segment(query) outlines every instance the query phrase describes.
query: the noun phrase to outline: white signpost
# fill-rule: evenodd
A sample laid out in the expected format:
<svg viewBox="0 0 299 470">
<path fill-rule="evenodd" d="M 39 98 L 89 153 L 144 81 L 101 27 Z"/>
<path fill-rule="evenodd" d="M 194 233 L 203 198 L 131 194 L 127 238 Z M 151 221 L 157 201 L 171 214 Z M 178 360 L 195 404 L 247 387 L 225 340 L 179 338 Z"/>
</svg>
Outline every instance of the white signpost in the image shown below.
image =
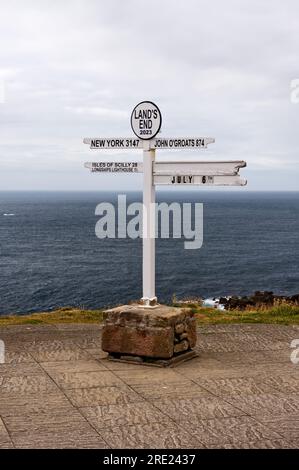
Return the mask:
<svg viewBox="0 0 299 470">
<path fill-rule="evenodd" d="M 92 150 L 107 149 L 113 149 L 117 150 L 128 149 L 136 149 L 136 150 L 145 148 L 156 149 L 198 149 L 207 148 L 208 145 L 215 142 L 215 138 L 201 137 L 197 137 L 164 138 L 154 138 L 150 140 L 142 140 L 138 138 L 126 137 L 128 138 L 120 137 L 115 137 L 105 138 L 99 137 L 85 138 L 82 143 L 88 144 Z"/>
<path fill-rule="evenodd" d="M 143 292 L 142 301 L 145 306 L 151 306 L 157 302 L 155 291 L 155 185 L 187 185 L 214 186 L 242 186 L 247 183 L 245 179 L 241 179 L 238 173 L 240 168 L 247 166 L 245 161 L 215 161 L 211 162 L 205 161 L 163 161 L 155 162 L 155 149 L 204 149 L 211 143 L 215 142 L 215 138 L 207 137 L 189 137 L 159 138 L 155 136 L 160 132 L 162 121 L 161 113 L 158 107 L 150 101 L 145 101 L 138 104 L 134 109 L 131 116 L 131 127 L 136 137 L 121 138 L 85 138 L 83 142 L 89 145 L 92 150 L 111 149 L 120 150 L 124 149 L 143 150 L 143 162 L 108 162 L 102 161 L 85 163 L 85 167 L 96 173 L 143 173 Z"/>
<path fill-rule="evenodd" d="M 172 175 L 160 175 L 154 176 L 154 185 L 189 185 L 187 184 L 206 186 L 244 186 L 248 183 L 245 179 L 241 179 L 239 175 L 233 176 L 228 176 L 206 175 L 202 176 L 196 175 L 189 173 L 189 175 L 179 175 L 175 173 Z"/>
<path fill-rule="evenodd" d="M 153 168 L 153 175 L 172 175 L 176 174 L 181 175 L 198 175 L 202 176 L 209 175 L 219 175 L 226 176 L 237 175 L 240 168 L 246 167 L 246 162 L 242 161 L 183 161 L 185 162 L 177 161 L 160 161 L 154 163 Z"/>
</svg>

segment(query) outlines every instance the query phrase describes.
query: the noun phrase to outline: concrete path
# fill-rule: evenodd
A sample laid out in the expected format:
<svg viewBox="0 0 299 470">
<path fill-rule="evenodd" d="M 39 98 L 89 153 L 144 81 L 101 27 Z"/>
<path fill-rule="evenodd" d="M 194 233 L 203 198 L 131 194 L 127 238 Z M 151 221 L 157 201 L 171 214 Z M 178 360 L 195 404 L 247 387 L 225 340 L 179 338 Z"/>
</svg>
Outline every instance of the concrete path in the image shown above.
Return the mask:
<svg viewBox="0 0 299 470">
<path fill-rule="evenodd" d="M 99 325 L 77 325 L 21 326 L 0 327 L 0 337 L 6 345 L 6 363 L 0 365 L 0 448 L 194 448 L 297 448 L 299 443 L 299 366 L 290 361 L 291 341 L 299 337 L 299 326 L 247 325 L 210 326 L 198 328 L 198 357 L 173 369 L 165 369 L 109 362 L 101 351 Z"/>
</svg>

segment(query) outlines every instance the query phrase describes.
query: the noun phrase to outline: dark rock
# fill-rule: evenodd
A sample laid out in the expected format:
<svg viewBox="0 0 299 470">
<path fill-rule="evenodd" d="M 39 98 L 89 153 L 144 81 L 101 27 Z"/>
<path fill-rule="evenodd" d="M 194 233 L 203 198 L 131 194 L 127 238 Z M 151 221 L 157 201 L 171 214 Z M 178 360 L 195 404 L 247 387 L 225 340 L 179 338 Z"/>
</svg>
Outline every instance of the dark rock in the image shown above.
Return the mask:
<svg viewBox="0 0 299 470">
<path fill-rule="evenodd" d="M 182 323 L 178 323 L 180 324 L 175 325 L 175 333 L 179 335 L 183 333 L 185 330 L 185 325 Z"/>
<path fill-rule="evenodd" d="M 290 298 L 291 302 L 297 305 L 299 305 L 299 294 L 295 294 L 297 295 L 294 295 Z"/>
<path fill-rule="evenodd" d="M 219 303 L 223 304 L 227 310 L 233 310 L 235 309 L 240 310 L 244 310 L 249 307 L 257 307 L 263 305 L 272 306 L 274 303 L 276 297 L 272 294 L 274 293 L 270 291 L 260 292 L 262 291 L 257 291 L 251 296 L 245 296 L 241 297 L 233 296 L 227 299 L 225 298 L 220 298 Z"/>
<path fill-rule="evenodd" d="M 181 334 L 179 338 L 180 338 L 180 342 L 181 341 L 185 339 L 188 339 L 188 334 L 185 332 Z"/>
<path fill-rule="evenodd" d="M 183 341 L 179 343 L 174 346 L 174 353 L 177 353 L 185 351 L 189 349 L 189 344 L 187 340 L 183 340 Z"/>
<path fill-rule="evenodd" d="M 256 291 L 254 295 L 251 298 L 252 301 L 254 305 L 273 305 L 274 303 L 274 296 L 272 291 L 266 291 L 262 292 L 260 291 Z"/>
<path fill-rule="evenodd" d="M 225 303 L 225 308 L 229 310 L 235 310 L 233 309 L 243 310 L 250 306 L 254 305 L 254 303 L 251 298 L 245 297 L 230 297 L 232 298 L 228 299 L 226 305 Z"/>
</svg>

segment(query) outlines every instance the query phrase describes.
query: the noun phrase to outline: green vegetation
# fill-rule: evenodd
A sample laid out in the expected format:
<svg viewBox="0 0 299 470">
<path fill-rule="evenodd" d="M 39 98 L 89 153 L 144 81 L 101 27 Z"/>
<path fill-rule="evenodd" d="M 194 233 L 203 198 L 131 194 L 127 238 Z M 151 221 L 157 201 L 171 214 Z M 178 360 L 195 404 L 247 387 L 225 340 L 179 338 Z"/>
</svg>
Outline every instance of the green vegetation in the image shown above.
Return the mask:
<svg viewBox="0 0 299 470">
<path fill-rule="evenodd" d="M 190 307 L 191 311 L 195 313 L 199 324 L 218 324 L 241 323 L 256 323 L 289 324 L 299 324 L 299 306 L 285 304 L 269 307 L 263 306 L 245 310 L 238 310 L 224 311 L 212 308 L 205 308 L 195 304 L 191 304 Z"/>
<path fill-rule="evenodd" d="M 49 312 L 43 312 L 26 315 L 17 315 L 0 316 L 0 326 L 9 325 L 43 324 L 60 323 L 100 323 L 103 319 L 102 310 L 86 310 L 78 308 L 65 307 Z"/>
<path fill-rule="evenodd" d="M 178 307 L 184 307 L 189 309 L 195 314 L 199 324 L 218 324 L 241 323 L 261 323 L 284 324 L 299 324 L 299 306 L 294 305 L 282 304 L 269 307 L 263 306 L 242 311 L 238 310 L 224 311 L 212 308 L 201 307 L 199 303 L 182 304 L 177 302 L 172 305 Z M 16 315 L 0 316 L 0 326 L 8 325 L 66 323 L 97 323 L 102 322 L 103 318 L 102 310 L 88 310 L 77 308 L 65 307 L 49 312 L 43 312 L 26 315 Z"/>
</svg>

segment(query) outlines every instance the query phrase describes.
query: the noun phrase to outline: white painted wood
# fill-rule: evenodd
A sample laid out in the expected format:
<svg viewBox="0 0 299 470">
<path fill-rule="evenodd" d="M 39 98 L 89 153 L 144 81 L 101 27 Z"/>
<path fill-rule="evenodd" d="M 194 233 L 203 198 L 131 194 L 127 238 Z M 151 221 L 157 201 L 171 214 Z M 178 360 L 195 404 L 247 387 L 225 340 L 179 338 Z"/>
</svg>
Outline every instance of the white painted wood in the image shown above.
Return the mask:
<svg viewBox="0 0 299 470">
<path fill-rule="evenodd" d="M 190 185 L 211 186 L 245 186 L 247 183 L 246 179 L 242 179 L 239 175 L 233 176 L 206 175 L 202 176 L 196 175 L 192 175 L 191 173 L 188 175 L 172 175 L 174 176 L 166 175 L 160 175 L 154 176 L 154 185 L 175 185 L 186 186 Z"/>
<path fill-rule="evenodd" d="M 208 145 L 215 142 L 215 138 L 208 137 L 204 137 L 176 137 L 168 138 L 166 137 L 156 138 L 151 141 L 152 148 L 159 149 L 197 149 L 207 148 Z"/>
<path fill-rule="evenodd" d="M 208 144 L 216 142 L 214 138 L 206 137 L 189 137 L 155 138 L 147 141 L 134 137 L 111 137 L 107 138 L 101 137 L 89 137 L 83 139 L 83 143 L 89 145 L 91 150 L 96 150 L 113 149 L 117 150 L 126 149 L 139 149 L 143 150 L 144 148 L 157 149 L 194 149 L 198 150 L 207 148 Z"/>
<path fill-rule="evenodd" d="M 234 175 L 238 174 L 239 169 L 247 166 L 245 161 L 183 161 L 160 161 L 153 164 L 153 172 L 154 176 L 159 175 L 200 175 L 204 176 L 211 175 Z"/>
<path fill-rule="evenodd" d="M 152 169 L 155 158 L 155 150 L 144 150 L 143 155 L 143 236 L 143 295 L 142 300 L 145 305 L 149 305 L 151 301 L 157 300 L 155 293 L 155 188 L 153 184 L 153 178 Z"/>
<path fill-rule="evenodd" d="M 128 174 L 141 173 L 143 172 L 143 166 L 142 162 L 130 161 L 131 162 L 119 161 L 115 161 L 111 162 L 107 161 L 99 161 L 95 162 L 85 162 L 84 167 L 90 169 L 92 173 L 106 173 L 111 174 L 111 173 L 115 174 L 122 173 Z"/>
</svg>

